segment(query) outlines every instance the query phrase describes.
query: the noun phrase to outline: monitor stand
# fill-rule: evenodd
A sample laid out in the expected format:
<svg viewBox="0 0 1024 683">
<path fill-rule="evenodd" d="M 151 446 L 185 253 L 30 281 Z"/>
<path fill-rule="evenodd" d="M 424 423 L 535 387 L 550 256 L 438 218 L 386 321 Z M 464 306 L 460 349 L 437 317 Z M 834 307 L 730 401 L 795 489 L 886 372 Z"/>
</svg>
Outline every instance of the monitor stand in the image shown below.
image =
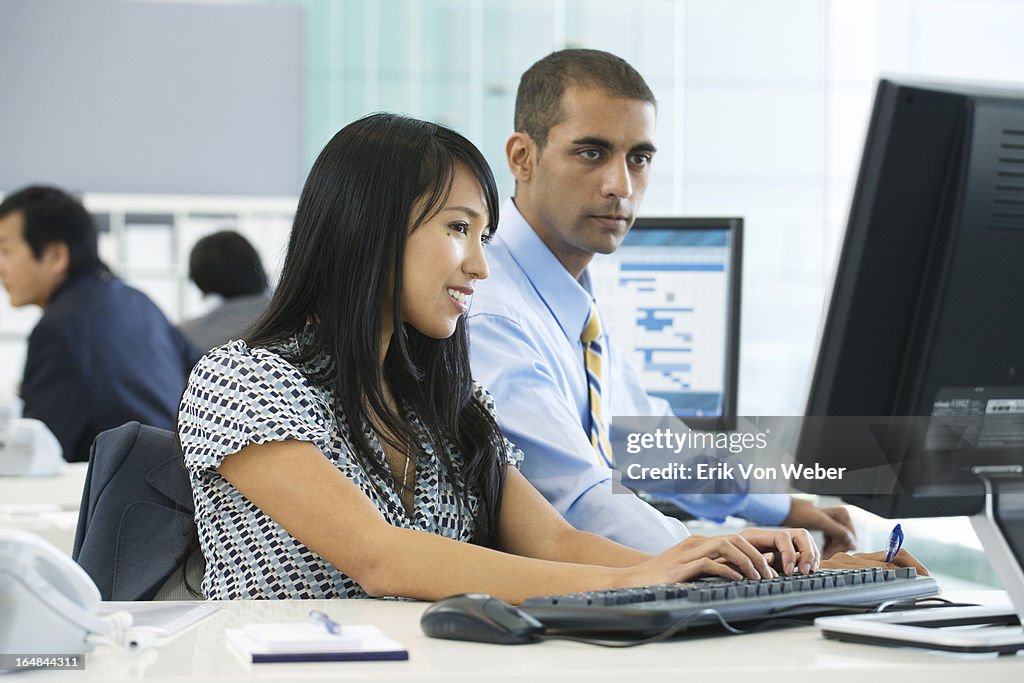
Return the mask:
<svg viewBox="0 0 1024 683">
<path fill-rule="evenodd" d="M 1024 466 L 975 467 L 971 470 L 984 483 L 986 494 L 985 510 L 971 517 L 972 525 L 1011 601 L 1013 607 L 951 607 L 818 618 L 814 621 L 826 638 L 864 643 L 917 647 L 955 652 L 1013 654 L 1024 649 L 1024 548 Z"/>
</svg>

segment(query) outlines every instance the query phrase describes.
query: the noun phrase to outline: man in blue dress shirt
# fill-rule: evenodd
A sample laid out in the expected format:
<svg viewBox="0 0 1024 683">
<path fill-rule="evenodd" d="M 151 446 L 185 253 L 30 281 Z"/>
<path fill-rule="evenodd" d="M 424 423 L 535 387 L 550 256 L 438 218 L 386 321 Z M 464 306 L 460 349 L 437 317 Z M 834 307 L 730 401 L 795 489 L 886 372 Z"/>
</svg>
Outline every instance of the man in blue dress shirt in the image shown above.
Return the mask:
<svg viewBox="0 0 1024 683">
<path fill-rule="evenodd" d="M 473 376 L 489 389 L 495 400 L 502 429 L 525 454 L 522 471 L 572 525 L 647 552 L 660 552 L 688 535 L 685 525 L 632 495 L 612 494 L 612 455 L 601 452 L 611 415 L 670 416 L 668 403 L 649 394 L 605 330 L 598 331 L 602 366 L 598 400 L 592 398 L 581 336 L 588 330 L 594 304 L 587 267 L 595 253 L 611 253 L 618 248 L 637 215 L 655 157 L 656 100 L 644 80 L 628 63 L 604 51 L 573 49 L 555 52 L 536 63 L 522 77 L 517 95 L 514 132 L 506 144 L 507 161 L 516 181 L 514 198 L 504 204 L 495 241 L 488 247 L 489 279 L 478 282 L 469 318 Z M 821 529 L 827 539 L 822 557 L 854 547 L 855 539 L 848 512 L 842 507 L 818 509 L 812 503 L 782 495 L 729 494 L 703 497 L 677 496 L 676 503 L 694 515 L 720 519 L 731 513 L 759 523 Z M 601 405 L 597 418 L 591 412 L 595 401 Z"/>
<path fill-rule="evenodd" d="M 89 214 L 76 198 L 55 187 L 31 186 L 8 195 L 0 205 L 0 279 L 14 307 L 36 305 L 43 309 L 42 317 L 30 334 L 21 391 L 25 417 L 42 420 L 58 439 L 67 461 L 87 461 L 94 438 L 101 432 L 133 420 L 165 429 L 174 429 L 180 396 L 191 368 L 200 355 L 146 295 L 113 276 L 99 258 L 96 229 Z"/>
</svg>

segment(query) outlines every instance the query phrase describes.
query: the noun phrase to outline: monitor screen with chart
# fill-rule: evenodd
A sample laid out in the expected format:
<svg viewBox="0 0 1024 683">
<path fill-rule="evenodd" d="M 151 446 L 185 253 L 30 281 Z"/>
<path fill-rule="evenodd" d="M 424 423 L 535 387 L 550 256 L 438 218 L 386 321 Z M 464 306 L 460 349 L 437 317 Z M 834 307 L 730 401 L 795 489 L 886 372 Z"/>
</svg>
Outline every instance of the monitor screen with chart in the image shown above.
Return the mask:
<svg viewBox="0 0 1024 683">
<path fill-rule="evenodd" d="M 615 253 L 596 257 L 590 266 L 593 291 L 600 303 L 606 329 L 610 330 L 617 346 L 629 355 L 629 363 L 637 370 L 648 393 L 667 399 L 677 416 L 695 418 L 735 418 L 736 408 L 742 240 L 742 218 L 639 218 Z"/>
</svg>

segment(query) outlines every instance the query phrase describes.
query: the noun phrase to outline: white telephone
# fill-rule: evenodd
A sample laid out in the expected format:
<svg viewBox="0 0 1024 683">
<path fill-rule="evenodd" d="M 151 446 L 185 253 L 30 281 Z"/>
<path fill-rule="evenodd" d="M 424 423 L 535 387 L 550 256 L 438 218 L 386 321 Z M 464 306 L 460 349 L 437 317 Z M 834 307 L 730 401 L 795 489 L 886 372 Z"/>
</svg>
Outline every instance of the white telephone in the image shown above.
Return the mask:
<svg viewBox="0 0 1024 683">
<path fill-rule="evenodd" d="M 97 615 L 101 597 L 97 587 L 82 568 L 52 545 L 34 534 L 16 529 L 0 529 L 0 653 L 25 654 L 83 654 L 93 649 L 95 637 L 105 636 L 119 623 Z"/>
<path fill-rule="evenodd" d="M 0 476 L 44 476 L 57 474 L 64 461 L 62 457 L 62 449 L 57 439 L 44 423 L 38 420 L 21 417 L 21 401 L 15 397 L 0 401 Z"/>
</svg>

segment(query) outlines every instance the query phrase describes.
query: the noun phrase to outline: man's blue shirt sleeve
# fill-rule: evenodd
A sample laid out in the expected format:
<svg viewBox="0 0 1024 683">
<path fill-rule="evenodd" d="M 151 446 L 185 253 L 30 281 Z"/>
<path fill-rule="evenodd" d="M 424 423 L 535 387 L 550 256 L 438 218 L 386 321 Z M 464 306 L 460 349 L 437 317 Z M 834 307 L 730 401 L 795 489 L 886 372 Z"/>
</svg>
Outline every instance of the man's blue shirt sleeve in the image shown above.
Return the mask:
<svg viewBox="0 0 1024 683">
<path fill-rule="evenodd" d="M 789 515 L 792 499 L 789 495 L 760 493 L 746 494 L 680 494 L 660 496 L 669 500 L 692 516 L 717 522 L 724 522 L 727 516 L 741 517 L 757 524 L 768 526 L 780 526 Z"/>
</svg>

